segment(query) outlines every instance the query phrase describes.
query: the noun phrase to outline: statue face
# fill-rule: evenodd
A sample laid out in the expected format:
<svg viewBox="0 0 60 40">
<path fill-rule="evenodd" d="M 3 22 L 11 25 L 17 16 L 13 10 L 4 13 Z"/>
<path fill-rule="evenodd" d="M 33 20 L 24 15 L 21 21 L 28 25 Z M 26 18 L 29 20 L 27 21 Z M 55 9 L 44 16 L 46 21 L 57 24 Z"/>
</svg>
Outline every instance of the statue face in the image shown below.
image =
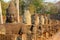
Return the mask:
<svg viewBox="0 0 60 40">
<path fill-rule="evenodd" d="M 16 16 L 17 10 L 15 6 L 15 5 L 16 4 L 11 1 L 6 11 L 7 11 L 7 15 L 6 13 L 7 17 L 7 22 L 11 22 L 9 23 L 15 22 L 17 15 Z"/>
<path fill-rule="evenodd" d="M 14 22 L 14 15 L 13 14 L 9 14 L 8 16 L 7 14 L 7 18 L 9 22 Z"/>
<path fill-rule="evenodd" d="M 11 20 L 13 23 L 14 19 L 14 15 L 10 15 Z"/>
</svg>

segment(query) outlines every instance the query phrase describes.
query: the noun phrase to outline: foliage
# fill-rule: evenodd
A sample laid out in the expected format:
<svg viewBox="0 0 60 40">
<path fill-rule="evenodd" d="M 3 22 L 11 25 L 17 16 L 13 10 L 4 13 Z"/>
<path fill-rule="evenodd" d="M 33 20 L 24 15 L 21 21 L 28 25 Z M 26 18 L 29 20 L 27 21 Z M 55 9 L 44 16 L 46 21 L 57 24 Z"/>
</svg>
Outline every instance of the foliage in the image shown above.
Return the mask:
<svg viewBox="0 0 60 40">
<path fill-rule="evenodd" d="M 24 7 L 28 4 L 28 9 L 30 10 L 31 14 L 33 14 L 35 12 L 39 12 L 43 7 L 42 2 L 44 1 L 42 0 L 29 0 L 30 3 L 27 3 L 25 6 L 24 3 L 24 2 L 20 0 L 20 8 L 21 6 L 20 10 L 21 8 L 20 12 L 22 9 L 22 13 L 23 13 Z M 22 8 L 22 6 L 23 6 L 23 7 Z"/>
<path fill-rule="evenodd" d="M 49 11 L 45 11 L 46 13 L 53 14 L 58 13 L 58 10 L 56 6 L 52 3 L 48 3 L 47 7 L 46 5 L 47 8 L 45 8 Z"/>
<path fill-rule="evenodd" d="M 39 13 L 39 12 L 43 7 L 42 2 L 43 4 L 43 0 L 32 0 L 32 3 L 30 4 L 34 5 L 35 9 L 34 8 L 35 12 Z"/>
<path fill-rule="evenodd" d="M 44 0 L 28 0 L 30 1 L 29 5 L 27 2 L 28 6 L 29 10 L 30 10 L 31 14 L 34 14 L 34 12 L 39 13 L 48 13 L 46 14 L 50 13 L 49 14 L 53 13 L 57 13 L 57 8 L 54 4 L 50 3 L 49 2 L 47 6 L 44 4 L 43 3 Z M 2 0 L 0 0 L 2 3 L 2 12 L 4 16 L 6 14 L 6 10 L 8 6 L 9 3 L 7 3 Z M 24 6 L 25 8 L 24 3 L 22 0 L 19 0 L 19 7 L 20 11 L 19 9 L 20 14 L 23 14 L 24 12 Z M 49 9 L 50 7 L 50 11 Z M 51 7 L 51 5 L 52 5 L 52 6 Z M 47 10 L 49 11 L 46 11 Z"/>
<path fill-rule="evenodd" d="M 3 1 L 1 1 L 2 9 L 2 14 L 5 15 L 6 15 L 6 10 L 8 6 L 8 3 L 7 3 Z"/>
</svg>

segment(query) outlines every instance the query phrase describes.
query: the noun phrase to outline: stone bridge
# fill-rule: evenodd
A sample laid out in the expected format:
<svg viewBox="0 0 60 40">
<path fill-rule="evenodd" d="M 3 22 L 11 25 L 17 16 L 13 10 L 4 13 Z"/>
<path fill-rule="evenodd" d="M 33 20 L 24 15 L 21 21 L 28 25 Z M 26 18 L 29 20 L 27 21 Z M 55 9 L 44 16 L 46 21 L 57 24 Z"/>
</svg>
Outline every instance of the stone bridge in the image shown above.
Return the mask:
<svg viewBox="0 0 60 40">
<path fill-rule="evenodd" d="M 29 33 L 29 29 L 30 29 L 31 25 L 26 25 L 22 23 L 16 23 L 15 25 L 14 23 L 6 23 L 6 24 L 0 24 L 0 38 L 1 38 L 1 40 L 18 40 L 19 39 L 19 40 L 22 40 L 20 39 L 22 37 L 23 34 L 26 34 Z M 17 37 L 18 39 L 16 39 Z M 19 37 L 20 37 L 20 38 Z"/>
<path fill-rule="evenodd" d="M 28 40 L 30 39 L 32 40 L 35 39 L 34 36 L 36 37 L 36 40 L 40 40 L 41 39 L 41 40 L 45 40 L 50 38 L 55 35 L 56 33 L 60 32 L 60 25 L 59 24 L 52 24 L 52 25 L 38 25 L 36 26 L 36 25 L 26 25 L 22 23 L 19 23 L 19 24 L 16 23 L 16 24 L 13 24 L 11 23 L 11 24 L 10 23 L 7 23 L 7 24 L 0 24 L 0 38 L 1 38 L 1 40 L 18 40 L 19 39 L 19 40 Z M 22 38 L 27 38 L 27 39 L 22 39 Z M 27 36 L 27 37 L 24 36 Z M 24 35 L 22 36 L 22 35 Z M 33 37 L 31 38 L 31 37 Z M 30 36 L 29 36 L 30 35 Z M 27 37 L 28 37 L 28 38 Z M 18 38 L 18 39 L 17 39 Z"/>
<path fill-rule="evenodd" d="M 11 24 L 13 23 L 9 23 L 5 24 L 0 24 L 0 30 L 3 29 L 3 33 L 5 28 L 5 34 L 19 34 L 19 31 L 22 30 L 23 31 L 25 29 L 26 25 L 22 23 L 16 24 L 18 23 L 14 24 L 15 23 Z M 24 28 L 24 29 L 23 30 L 23 28 Z"/>
</svg>

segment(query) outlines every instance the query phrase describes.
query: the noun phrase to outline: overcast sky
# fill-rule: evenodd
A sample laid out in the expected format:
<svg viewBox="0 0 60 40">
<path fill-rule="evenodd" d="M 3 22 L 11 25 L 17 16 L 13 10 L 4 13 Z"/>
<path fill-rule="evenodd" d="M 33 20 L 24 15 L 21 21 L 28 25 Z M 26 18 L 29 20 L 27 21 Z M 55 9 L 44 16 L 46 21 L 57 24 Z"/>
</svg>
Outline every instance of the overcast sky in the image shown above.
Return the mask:
<svg viewBox="0 0 60 40">
<path fill-rule="evenodd" d="M 45 0 L 45 2 L 55 2 L 60 0 Z M 10 0 L 5 0 L 3 1 L 8 2 Z"/>
<path fill-rule="evenodd" d="M 3 0 L 6 2 L 11 1 L 9 0 Z"/>
<path fill-rule="evenodd" d="M 45 2 L 56 2 L 60 0 L 58 0 L 45 0 Z"/>
</svg>

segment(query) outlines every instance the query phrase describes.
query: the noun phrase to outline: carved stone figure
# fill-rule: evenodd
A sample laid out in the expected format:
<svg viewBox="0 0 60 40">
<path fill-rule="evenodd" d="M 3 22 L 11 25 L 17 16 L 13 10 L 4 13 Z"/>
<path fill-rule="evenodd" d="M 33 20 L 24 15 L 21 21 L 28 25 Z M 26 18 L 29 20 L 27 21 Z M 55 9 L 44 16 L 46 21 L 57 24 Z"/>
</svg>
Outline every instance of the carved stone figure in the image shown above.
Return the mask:
<svg viewBox="0 0 60 40">
<path fill-rule="evenodd" d="M 31 15 L 29 11 L 30 10 L 25 10 L 24 17 L 23 16 L 24 22 L 25 24 L 30 25 L 31 25 Z"/>
<path fill-rule="evenodd" d="M 17 22 L 17 10 L 14 3 L 13 2 L 12 0 L 9 5 L 9 6 L 6 11 L 7 11 L 6 16 L 6 23 L 10 23 Z"/>
</svg>

